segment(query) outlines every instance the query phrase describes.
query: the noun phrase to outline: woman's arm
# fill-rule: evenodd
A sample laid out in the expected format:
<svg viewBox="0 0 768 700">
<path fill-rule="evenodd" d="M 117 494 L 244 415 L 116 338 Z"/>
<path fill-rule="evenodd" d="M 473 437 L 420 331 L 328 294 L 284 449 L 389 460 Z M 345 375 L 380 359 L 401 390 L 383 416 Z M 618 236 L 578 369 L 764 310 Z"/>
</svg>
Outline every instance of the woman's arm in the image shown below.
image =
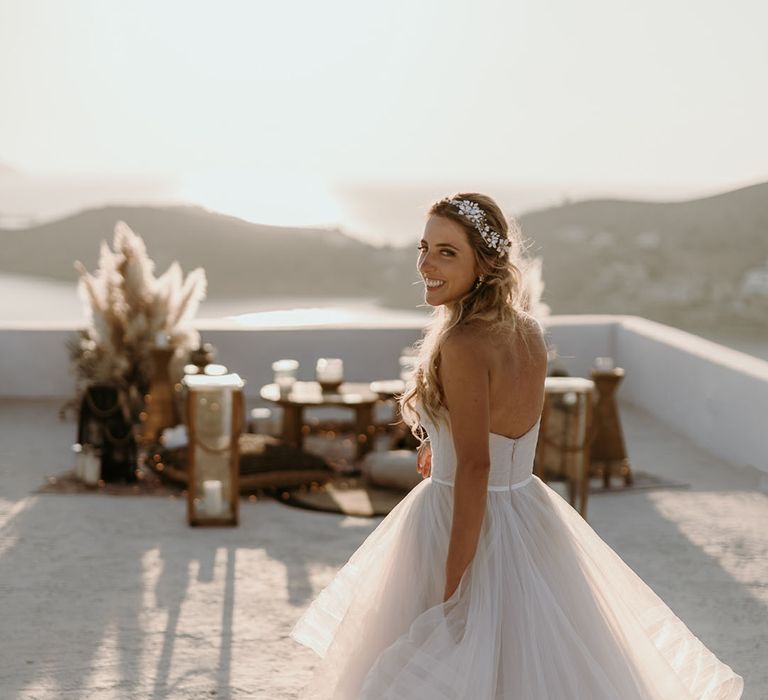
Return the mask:
<svg viewBox="0 0 768 700">
<path fill-rule="evenodd" d="M 431 450 L 431 441 L 425 441 L 419 448 L 417 452 L 417 472 L 421 474 L 424 479 L 431 475 L 431 459 L 432 455 Z"/>
<path fill-rule="evenodd" d="M 453 514 L 446 568 L 445 601 L 451 596 L 457 588 L 462 576 L 474 557 L 485 513 L 490 464 L 489 443 L 489 397 L 490 365 L 487 351 L 470 331 L 450 336 L 441 349 L 440 376 L 450 419 L 451 429 L 457 461 L 454 489 Z"/>
</svg>

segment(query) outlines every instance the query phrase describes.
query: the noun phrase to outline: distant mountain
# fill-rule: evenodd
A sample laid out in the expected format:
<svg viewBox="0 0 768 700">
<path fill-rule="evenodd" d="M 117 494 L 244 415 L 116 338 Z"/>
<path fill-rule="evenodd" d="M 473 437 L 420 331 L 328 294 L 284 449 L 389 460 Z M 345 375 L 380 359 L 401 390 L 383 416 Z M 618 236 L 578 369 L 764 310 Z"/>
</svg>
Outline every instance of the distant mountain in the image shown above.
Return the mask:
<svg viewBox="0 0 768 700">
<path fill-rule="evenodd" d="M 768 182 L 703 199 L 670 203 L 605 200 L 581 201 L 527 213 L 519 218 L 525 235 L 530 241 L 530 254 L 542 257 L 546 301 L 555 313 L 633 313 L 682 326 L 732 324 L 764 329 L 768 320 Z M 423 300 L 422 288 L 417 282 L 415 243 L 403 248 L 375 248 L 334 229 L 292 228 L 259 225 L 194 207 L 142 207 L 116 206 L 90 210 L 50 223 L 21 230 L 0 230 L 0 272 L 76 281 L 73 263 L 77 258 L 93 271 L 102 239 L 111 242 L 115 221 L 123 220 L 144 238 L 159 275 L 175 259 L 186 272 L 197 266 L 204 267 L 209 279 L 209 299 L 282 297 L 286 296 L 374 298 L 384 306 L 412 309 Z"/>
<path fill-rule="evenodd" d="M 291 228 L 260 225 L 190 206 L 150 207 L 111 206 L 82 212 L 63 219 L 24 229 L 0 230 L 0 272 L 34 276 L 74 282 L 78 279 L 73 263 L 80 259 L 90 271 L 95 270 L 101 240 L 112 242 L 115 221 L 123 220 L 144 239 L 150 256 L 156 263 L 155 275 L 159 275 L 176 259 L 185 272 L 199 266 L 205 267 L 208 279 L 208 297 L 217 299 L 298 296 L 358 296 L 380 298 L 384 302 L 396 305 L 406 302 L 398 285 L 401 279 L 410 295 L 410 306 L 418 302 L 419 294 L 407 287 L 416 271 L 408 278 L 407 267 L 413 269 L 415 260 L 410 251 L 378 250 L 337 230 L 309 228 Z M 391 278 L 391 271 L 399 273 L 397 282 Z"/>
<path fill-rule="evenodd" d="M 556 313 L 633 313 L 684 326 L 720 323 L 768 327 L 768 285 L 762 283 L 768 276 L 768 182 L 701 199 L 670 203 L 597 200 L 579 202 L 528 213 L 519 219 L 524 233 L 531 243 L 530 254 L 543 257 L 543 274 L 546 286 L 545 299 Z"/>
</svg>

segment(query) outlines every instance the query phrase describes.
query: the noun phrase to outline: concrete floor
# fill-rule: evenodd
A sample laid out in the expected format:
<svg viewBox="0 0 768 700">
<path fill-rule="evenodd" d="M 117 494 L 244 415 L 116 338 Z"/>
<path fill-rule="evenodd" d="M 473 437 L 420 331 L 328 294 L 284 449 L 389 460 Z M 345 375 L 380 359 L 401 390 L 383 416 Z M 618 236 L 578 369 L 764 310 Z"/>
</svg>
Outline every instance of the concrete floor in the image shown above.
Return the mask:
<svg viewBox="0 0 768 700">
<path fill-rule="evenodd" d="M 0 605 L 3 634 L 0 643 L 0 697 L 4 699 L 265 698 L 294 698 L 311 673 L 316 656 L 286 636 L 299 613 L 381 520 L 358 519 L 294 509 L 269 500 L 241 504 L 241 526 L 235 529 L 193 530 L 186 526 L 184 502 L 160 497 L 30 494 L 46 477 L 70 468 L 74 424 L 57 420 L 58 401 L 0 401 Z M 637 468 L 691 484 L 689 488 L 592 495 L 588 512 L 590 524 L 665 601 L 713 652 L 745 678 L 745 700 L 768 698 L 768 497 L 762 472 L 727 464 L 700 450 L 646 414 L 623 405 L 622 412 L 630 455 Z"/>
</svg>

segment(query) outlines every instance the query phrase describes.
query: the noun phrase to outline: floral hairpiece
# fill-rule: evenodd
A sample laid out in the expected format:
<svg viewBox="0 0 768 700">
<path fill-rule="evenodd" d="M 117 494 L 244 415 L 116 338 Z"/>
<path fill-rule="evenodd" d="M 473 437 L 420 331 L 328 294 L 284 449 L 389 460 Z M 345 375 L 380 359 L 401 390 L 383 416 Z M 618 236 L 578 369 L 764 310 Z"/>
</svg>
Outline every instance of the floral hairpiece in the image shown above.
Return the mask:
<svg viewBox="0 0 768 700">
<path fill-rule="evenodd" d="M 455 199 L 448 197 L 443 200 L 455 206 L 461 215 L 468 219 L 481 235 L 484 240 L 489 247 L 497 251 L 500 256 L 512 245 L 510 240 L 505 236 L 496 231 L 489 226 L 486 220 L 486 216 L 480 205 L 471 200 L 463 199 Z"/>
</svg>

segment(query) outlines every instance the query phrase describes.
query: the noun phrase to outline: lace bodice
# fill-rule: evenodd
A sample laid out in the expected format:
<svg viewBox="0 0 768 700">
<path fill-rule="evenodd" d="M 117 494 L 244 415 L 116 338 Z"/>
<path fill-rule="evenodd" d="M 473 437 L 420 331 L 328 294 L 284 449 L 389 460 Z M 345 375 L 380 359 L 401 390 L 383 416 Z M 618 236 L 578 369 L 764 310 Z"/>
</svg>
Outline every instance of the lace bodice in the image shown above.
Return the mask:
<svg viewBox="0 0 768 700">
<path fill-rule="evenodd" d="M 491 465 L 488 486 L 489 490 L 506 490 L 524 485 L 531 480 L 540 422 L 540 418 L 530 430 L 516 440 L 490 431 L 489 436 L 489 450 Z M 436 426 L 427 416 L 420 403 L 416 401 L 421 421 L 429 436 L 432 448 L 431 477 L 433 481 L 450 485 L 454 483 L 457 461 L 450 427 L 444 419 Z"/>
</svg>

